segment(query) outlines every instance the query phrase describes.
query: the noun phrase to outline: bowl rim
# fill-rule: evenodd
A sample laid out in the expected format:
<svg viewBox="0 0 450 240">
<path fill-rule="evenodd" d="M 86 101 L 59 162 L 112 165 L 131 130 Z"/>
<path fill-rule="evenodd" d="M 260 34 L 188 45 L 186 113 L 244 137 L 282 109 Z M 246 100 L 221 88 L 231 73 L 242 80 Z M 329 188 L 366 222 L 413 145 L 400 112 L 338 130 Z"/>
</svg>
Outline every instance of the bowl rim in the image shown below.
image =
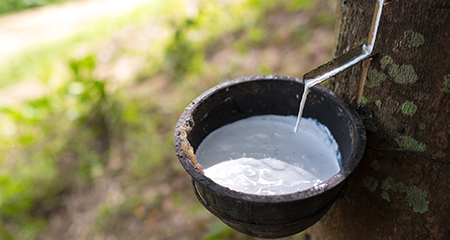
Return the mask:
<svg viewBox="0 0 450 240">
<path fill-rule="evenodd" d="M 201 94 L 196 98 L 185 108 L 178 121 L 175 129 L 174 138 L 174 143 L 178 158 L 181 164 L 194 181 L 219 194 L 232 198 L 244 201 L 263 203 L 279 203 L 295 201 L 313 197 L 321 194 L 327 190 L 335 187 L 343 183 L 356 167 L 360 161 L 364 152 L 366 144 L 366 134 L 363 123 L 356 111 L 353 111 L 351 105 L 345 102 L 342 98 L 332 91 L 320 85 L 313 87 L 310 91 L 318 91 L 330 96 L 344 109 L 346 114 L 350 114 L 355 123 L 356 127 L 355 135 L 357 139 L 351 143 L 352 153 L 347 163 L 342 167 L 340 171 L 327 180 L 318 185 L 312 187 L 298 192 L 280 195 L 262 195 L 250 194 L 236 191 L 220 185 L 204 175 L 202 170 L 198 169 L 181 148 L 181 144 L 182 140 L 180 136 L 181 131 L 179 127 L 191 124 L 192 115 L 196 108 L 201 105 L 205 99 L 226 88 L 244 83 L 255 81 L 265 81 L 269 80 L 280 81 L 289 81 L 304 85 L 301 79 L 286 76 L 270 75 L 258 75 L 238 78 L 224 82 L 213 87 Z"/>
</svg>

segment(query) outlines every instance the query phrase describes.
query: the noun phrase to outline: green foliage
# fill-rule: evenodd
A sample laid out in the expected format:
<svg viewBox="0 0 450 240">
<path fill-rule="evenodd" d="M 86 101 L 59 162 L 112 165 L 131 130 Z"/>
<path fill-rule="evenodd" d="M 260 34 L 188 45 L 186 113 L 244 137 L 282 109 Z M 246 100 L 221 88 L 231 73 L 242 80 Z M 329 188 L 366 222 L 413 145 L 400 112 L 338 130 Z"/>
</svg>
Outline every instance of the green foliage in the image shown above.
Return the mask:
<svg viewBox="0 0 450 240">
<path fill-rule="evenodd" d="M 3 0 L 1 1 L 0 2 L 0 14 L 8 13 L 10 12 L 14 12 L 30 8 L 46 5 L 50 4 L 64 2 L 68 0 Z"/>
<path fill-rule="evenodd" d="M 208 45 L 210 46 L 224 34 L 239 30 L 247 32 L 247 40 L 251 43 L 255 44 L 260 42 L 265 38 L 266 34 L 264 30 L 255 27 L 255 22 L 263 16 L 264 10 L 274 5 L 274 3 L 261 1 L 244 1 L 240 3 L 231 4 L 225 8 L 219 3 L 215 1 L 200 1 L 200 5 L 198 14 L 178 19 L 174 19 L 171 24 L 174 30 L 173 34 L 166 48 L 165 56 L 166 60 L 165 70 L 171 72 L 175 81 L 179 81 L 183 77 L 194 74 L 199 74 L 203 71 L 208 50 Z"/>
<path fill-rule="evenodd" d="M 20 107 L 3 107 L 0 113 L 0 121 L 4 131 L 0 133 L 0 205 L 0 225 L 5 226 L 0 233 L 2 237 L 15 236 L 19 239 L 31 239 L 36 232 L 46 224 L 43 215 L 48 212 L 57 200 L 57 193 L 60 187 L 57 176 L 55 157 L 64 142 L 55 140 L 48 130 L 52 128 L 58 129 L 60 126 L 52 126 L 49 120 L 52 115 L 50 111 L 51 101 L 40 99 L 28 103 Z M 20 233 L 14 234 L 9 232 L 12 227 L 21 229 Z"/>
<path fill-rule="evenodd" d="M 287 5 L 286 5 L 288 10 L 293 11 L 295 11 L 301 9 L 310 9 L 315 7 L 316 3 L 316 1 L 310 0 L 292 0 L 294 1 L 289 1 Z"/>
<path fill-rule="evenodd" d="M 167 121 L 168 115 L 152 101 L 138 101 L 118 90 L 108 92 L 106 83 L 95 78 L 93 73 L 96 67 L 96 60 L 94 56 L 88 56 L 80 60 L 71 61 L 69 65 L 71 72 L 69 79 L 50 89 L 52 89 L 45 97 L 27 102 L 20 106 L 2 106 L 0 113 L 0 122 L 3 128 L 0 132 L 0 220 L 0 226 L 7 226 L 0 229 L 0 238 L 23 239 L 33 238 L 45 225 L 45 213 L 51 211 L 56 204 L 61 190 L 77 183 L 88 182 L 103 175 L 109 161 L 109 154 L 113 140 L 126 142 L 129 149 L 126 153 L 130 159 L 130 164 L 124 168 L 130 177 L 136 180 L 148 179 L 153 167 L 158 167 L 167 156 L 172 155 L 172 123 Z"/>
<path fill-rule="evenodd" d="M 45 212 L 51 211 L 58 198 L 59 193 L 67 182 L 60 181 L 72 173 L 59 170 L 58 163 L 63 160 L 63 153 L 72 152 L 76 159 L 75 166 L 78 165 L 77 178 L 84 180 L 89 180 L 101 174 L 104 167 L 102 160 L 103 154 L 106 150 L 103 137 L 107 135 L 118 114 L 112 106 L 115 102 L 114 98 L 105 91 L 105 83 L 93 78 L 92 73 L 95 67 L 95 60 L 91 55 L 84 59 L 71 62 L 72 76 L 70 80 L 63 83 L 45 97 L 28 102 L 21 106 L 3 107 L 0 113 L 0 121 L 4 127 L 0 140 L 2 148 L 0 162 L 0 225 L 7 226 L 13 226 L 23 230 L 15 235 L 22 236 L 26 230 L 31 238 L 43 225 Z M 3 228 L 4 237 L 8 236 L 11 228 Z"/>
<path fill-rule="evenodd" d="M 100 178 L 121 175 L 121 184 L 131 189 L 124 201 L 116 205 L 105 203 L 98 208 L 98 216 L 93 227 L 97 232 L 108 228 L 108 223 L 142 205 L 159 205 L 162 201 L 143 197 L 140 186 L 159 181 L 162 175 L 168 178 L 182 170 L 174 160 L 173 143 L 173 128 L 180 112 L 192 98 L 216 81 L 213 66 L 207 62 L 208 55 L 222 40 L 223 35 L 237 37 L 233 44 L 242 55 L 255 46 L 259 46 L 271 35 L 256 23 L 264 21 L 264 13 L 276 5 L 275 1 L 239 1 L 224 7 L 220 1 L 199 1 L 199 13 L 187 16 L 183 8 L 172 8 L 180 2 L 178 0 L 162 1 L 150 8 L 143 8 L 118 20 L 111 21 L 107 19 L 93 26 L 86 26 L 86 31 L 66 41 L 42 47 L 38 46 L 33 50 L 23 54 L 0 69 L 0 76 L 8 81 L 17 82 L 30 77 L 41 79 L 46 85 L 47 94 L 43 97 L 15 106 L 0 106 L 0 239 L 33 239 L 47 223 L 47 217 L 59 203 L 61 192 L 72 187 L 92 182 Z M 144 96 L 135 96 L 132 90 L 110 85 L 96 77 L 97 61 L 94 42 L 128 26 L 148 22 L 151 15 L 163 18 L 161 25 L 166 27 L 169 34 L 155 42 L 151 51 L 143 53 L 145 59 L 149 59 L 148 66 L 140 75 L 144 78 L 163 73 L 172 78 L 165 90 L 168 97 L 161 99 L 151 93 Z M 206 239 L 246 239 L 219 221 L 212 226 Z M 186 207 L 182 194 L 175 194 L 171 200 L 176 208 Z M 294 9 L 315 5 L 313 1 L 295 1 L 288 7 Z M 87 57 L 75 58 L 73 50 L 87 45 Z M 259 69 L 262 74 L 272 74 L 272 69 L 263 64 Z M 228 68 L 220 74 L 231 74 L 233 68 Z M 111 158 L 120 159 L 114 167 Z M 137 76 L 129 76 L 133 81 Z M 2 80 L 2 86 L 8 84 Z M 127 50 L 120 49 L 121 54 Z"/>
<path fill-rule="evenodd" d="M 195 27 L 196 24 L 198 24 L 198 17 L 194 19 L 190 19 L 186 18 L 179 26 L 174 26 L 175 31 L 172 40 L 168 46 L 166 52 L 167 59 L 168 69 L 172 69 L 175 80 L 178 80 L 188 72 L 197 72 L 202 69 L 203 64 L 205 56 L 205 49 L 195 44 L 195 42 L 189 40 L 189 30 Z"/>
</svg>

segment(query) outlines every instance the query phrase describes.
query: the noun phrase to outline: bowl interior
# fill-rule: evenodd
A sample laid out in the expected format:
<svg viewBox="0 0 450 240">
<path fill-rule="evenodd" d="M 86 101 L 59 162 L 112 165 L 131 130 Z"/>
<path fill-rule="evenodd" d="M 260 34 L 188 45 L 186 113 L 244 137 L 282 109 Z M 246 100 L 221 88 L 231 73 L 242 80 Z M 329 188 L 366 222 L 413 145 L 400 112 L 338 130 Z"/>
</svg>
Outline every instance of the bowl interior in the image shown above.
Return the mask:
<svg viewBox="0 0 450 240">
<path fill-rule="evenodd" d="M 175 142 L 177 146 L 177 136 L 179 137 L 179 127 L 187 124 L 193 127 L 187 133 L 187 139 L 195 152 L 203 139 L 211 132 L 229 123 L 252 116 L 272 114 L 277 115 L 297 115 L 301 97 L 303 93 L 304 85 L 299 79 L 275 76 L 257 76 L 233 80 L 219 85 L 209 90 L 194 100 L 186 109 L 180 118 L 175 135 Z M 330 188 L 342 182 L 354 169 L 362 156 L 365 146 L 365 132 L 361 120 L 348 106 L 343 100 L 327 89 L 317 85 L 309 93 L 303 115 L 304 117 L 313 118 L 326 125 L 339 145 L 339 149 L 341 153 L 341 171 L 325 182 L 326 188 Z M 220 189 L 206 177 L 189 161 L 184 161 L 180 158 L 181 163 L 193 178 L 200 183 L 204 182 L 216 189 Z M 315 195 L 314 188 L 294 194 L 290 198 L 300 198 Z M 222 187 L 225 194 L 231 194 L 238 198 L 242 198 L 243 196 L 229 191 Z M 266 199 L 272 196 L 258 196 Z"/>
</svg>

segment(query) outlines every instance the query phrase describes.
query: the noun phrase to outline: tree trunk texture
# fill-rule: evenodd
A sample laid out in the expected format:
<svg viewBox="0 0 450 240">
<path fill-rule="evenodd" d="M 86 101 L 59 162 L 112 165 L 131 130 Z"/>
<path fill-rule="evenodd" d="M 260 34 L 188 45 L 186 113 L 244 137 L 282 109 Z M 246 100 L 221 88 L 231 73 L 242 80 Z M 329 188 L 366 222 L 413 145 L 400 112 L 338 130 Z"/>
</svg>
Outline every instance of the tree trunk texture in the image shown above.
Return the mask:
<svg viewBox="0 0 450 240">
<path fill-rule="evenodd" d="M 361 104 L 373 111 L 373 118 L 365 121 L 367 136 L 367 146 L 364 156 L 359 165 L 349 179 L 347 187 L 342 198 L 338 200 L 323 219 L 306 231 L 309 239 L 450 239 L 450 0 L 391 0 L 384 5 L 374 51 L 379 53 L 371 60 L 365 85 Z M 341 0 L 341 16 L 338 32 L 336 55 L 339 55 L 367 41 L 375 4 L 375 0 Z M 357 85 L 361 69 L 360 64 L 328 81 L 329 87 L 351 104 L 356 104 Z"/>
</svg>

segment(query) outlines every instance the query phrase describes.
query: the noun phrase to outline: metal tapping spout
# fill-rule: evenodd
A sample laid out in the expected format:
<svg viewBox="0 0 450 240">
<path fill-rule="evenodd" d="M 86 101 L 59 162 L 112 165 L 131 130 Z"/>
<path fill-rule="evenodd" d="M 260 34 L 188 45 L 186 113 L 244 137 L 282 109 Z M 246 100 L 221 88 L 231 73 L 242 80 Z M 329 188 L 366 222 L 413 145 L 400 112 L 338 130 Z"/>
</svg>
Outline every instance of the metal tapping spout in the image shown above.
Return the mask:
<svg viewBox="0 0 450 240">
<path fill-rule="evenodd" d="M 309 92 L 309 89 L 319 84 L 345 70 L 365 60 L 362 67 L 361 77 L 358 86 L 358 94 L 357 101 L 358 105 L 361 100 L 368 68 L 370 63 L 369 59 L 373 54 L 373 50 L 381 15 L 384 0 L 377 0 L 375 10 L 369 34 L 369 37 L 366 44 L 363 44 L 358 47 L 351 50 L 314 69 L 303 76 L 303 82 L 305 83 L 305 87 L 299 109 L 297 122 L 293 131 L 297 133 L 300 123 L 301 117 L 307 96 Z"/>
</svg>

